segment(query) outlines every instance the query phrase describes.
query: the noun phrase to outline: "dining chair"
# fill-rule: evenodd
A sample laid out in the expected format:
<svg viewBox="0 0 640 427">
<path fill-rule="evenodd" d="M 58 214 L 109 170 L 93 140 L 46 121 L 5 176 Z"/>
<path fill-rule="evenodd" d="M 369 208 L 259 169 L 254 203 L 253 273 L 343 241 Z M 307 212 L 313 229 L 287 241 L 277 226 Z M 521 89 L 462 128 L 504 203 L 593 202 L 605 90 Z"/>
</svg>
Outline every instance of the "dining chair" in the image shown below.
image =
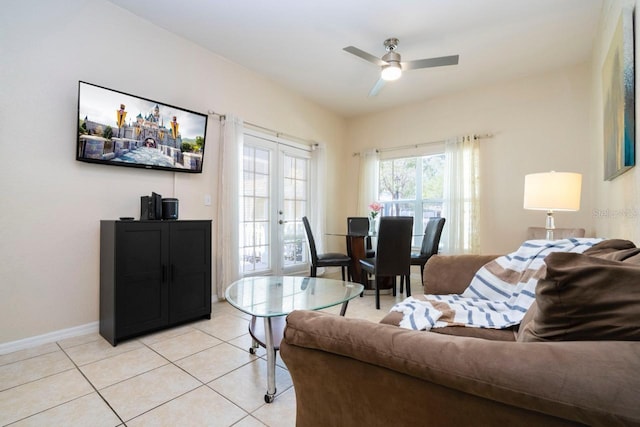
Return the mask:
<svg viewBox="0 0 640 427">
<path fill-rule="evenodd" d="M 302 219 L 305 229 L 309 248 L 311 257 L 310 277 L 316 277 L 318 267 L 341 267 L 342 276 L 342 280 L 346 281 L 345 268 L 349 268 L 352 259 L 347 255 L 340 253 L 328 253 L 318 254 L 317 251 L 312 231 L 307 217 L 305 215 Z"/>
<path fill-rule="evenodd" d="M 370 224 L 368 217 L 347 217 L 347 230 L 348 234 L 357 234 L 366 236 L 365 239 L 365 252 L 367 258 L 371 258 L 375 256 L 375 251 L 372 247 L 371 237 L 368 236 Z M 351 242 L 351 239 L 347 239 L 348 246 Z M 350 253 L 350 250 L 347 252 Z"/>
<path fill-rule="evenodd" d="M 420 265 L 420 276 L 424 287 L 424 280 L 423 276 L 426 263 L 430 257 L 438 253 L 439 244 L 446 218 L 434 217 L 429 219 L 425 228 L 420 253 L 412 253 L 411 258 L 411 265 Z M 400 290 L 402 293 L 402 282 Z"/>
<path fill-rule="evenodd" d="M 375 257 L 360 260 L 360 264 L 363 271 L 361 278 L 362 283 L 366 286 L 368 279 L 368 274 L 375 274 L 376 309 L 380 309 L 380 279 L 384 277 L 393 277 L 393 295 L 396 295 L 396 276 L 406 279 L 406 296 L 411 296 L 410 278 L 411 258 L 411 247 L 413 223 L 413 217 L 405 216 L 401 217 L 381 217 L 378 232 L 378 240 Z"/>
</svg>

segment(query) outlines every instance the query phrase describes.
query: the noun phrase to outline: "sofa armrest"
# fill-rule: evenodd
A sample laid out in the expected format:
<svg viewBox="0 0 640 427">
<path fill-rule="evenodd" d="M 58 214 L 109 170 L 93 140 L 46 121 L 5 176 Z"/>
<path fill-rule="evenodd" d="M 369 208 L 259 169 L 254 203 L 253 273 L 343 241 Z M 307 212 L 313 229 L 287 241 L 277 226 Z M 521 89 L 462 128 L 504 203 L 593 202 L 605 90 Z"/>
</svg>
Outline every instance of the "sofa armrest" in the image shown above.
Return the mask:
<svg viewBox="0 0 640 427">
<path fill-rule="evenodd" d="M 351 415 L 362 425 L 406 424 L 410 419 L 422 425 L 438 425 L 444 421 L 459 425 L 471 422 L 482 423 L 483 418 L 491 422 L 501 419 L 511 425 L 558 425 L 571 425 L 576 422 L 592 425 L 623 425 L 640 423 L 640 410 L 635 392 L 640 389 L 640 376 L 631 373 L 640 372 L 640 347 L 638 342 L 557 342 L 524 343 L 493 341 L 474 338 L 458 337 L 402 329 L 392 326 L 316 312 L 295 311 L 289 315 L 281 348 L 281 356 L 288 367 L 294 383 L 298 405 L 298 426 L 313 425 L 336 425 L 335 414 L 348 426 Z M 519 416 L 527 413 L 526 424 Z M 556 423 L 557 419 L 572 421 Z"/>
<path fill-rule="evenodd" d="M 467 288 L 477 270 L 490 261 L 498 257 L 500 255 L 470 255 L 434 255 L 426 263 L 423 275 L 424 291 L 425 294 L 460 294 Z"/>
</svg>

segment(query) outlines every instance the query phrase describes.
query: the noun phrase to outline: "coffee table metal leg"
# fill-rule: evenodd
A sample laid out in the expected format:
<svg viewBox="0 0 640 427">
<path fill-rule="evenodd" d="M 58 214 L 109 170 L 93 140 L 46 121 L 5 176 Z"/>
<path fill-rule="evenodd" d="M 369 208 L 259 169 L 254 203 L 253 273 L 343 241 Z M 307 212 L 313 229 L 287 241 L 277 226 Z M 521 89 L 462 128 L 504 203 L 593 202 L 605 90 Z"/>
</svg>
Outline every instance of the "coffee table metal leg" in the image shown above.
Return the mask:
<svg viewBox="0 0 640 427">
<path fill-rule="evenodd" d="M 264 317 L 265 342 L 265 346 L 267 354 L 267 392 L 264 398 L 266 403 L 270 403 L 274 400 L 276 392 L 275 375 L 276 356 L 272 332 L 271 317 Z"/>
<path fill-rule="evenodd" d="M 340 316 L 345 316 L 346 311 L 348 306 L 348 301 L 344 301 L 341 307 L 340 314 Z"/>
<path fill-rule="evenodd" d="M 251 346 L 249 350 L 250 354 L 256 354 L 259 347 L 259 342 L 252 338 L 252 342 Z"/>
</svg>

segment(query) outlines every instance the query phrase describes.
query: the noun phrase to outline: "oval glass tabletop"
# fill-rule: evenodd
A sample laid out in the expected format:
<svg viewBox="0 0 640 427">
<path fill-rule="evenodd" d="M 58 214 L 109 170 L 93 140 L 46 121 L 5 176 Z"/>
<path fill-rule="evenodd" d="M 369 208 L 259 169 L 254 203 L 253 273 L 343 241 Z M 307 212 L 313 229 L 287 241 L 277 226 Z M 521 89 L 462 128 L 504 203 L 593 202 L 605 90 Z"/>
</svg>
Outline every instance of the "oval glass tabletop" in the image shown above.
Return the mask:
<svg viewBox="0 0 640 427">
<path fill-rule="evenodd" d="M 361 284 L 350 282 L 330 279 L 306 277 L 282 276 L 258 276 L 243 278 L 231 284 L 225 293 L 226 299 L 231 305 L 248 314 L 258 317 L 267 317 L 284 316 L 295 310 L 318 310 L 337 305 L 350 300 L 359 295 L 364 289 Z"/>
</svg>

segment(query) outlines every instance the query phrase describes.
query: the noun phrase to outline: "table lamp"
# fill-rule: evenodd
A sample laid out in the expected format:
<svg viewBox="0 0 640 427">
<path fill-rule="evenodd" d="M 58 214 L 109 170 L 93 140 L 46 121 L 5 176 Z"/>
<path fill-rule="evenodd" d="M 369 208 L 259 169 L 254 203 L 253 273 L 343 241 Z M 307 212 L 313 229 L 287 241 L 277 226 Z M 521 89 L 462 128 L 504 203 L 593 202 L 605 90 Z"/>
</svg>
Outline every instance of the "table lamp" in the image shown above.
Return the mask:
<svg viewBox="0 0 640 427">
<path fill-rule="evenodd" d="M 553 233 L 555 227 L 553 215 L 553 211 L 578 211 L 580 207 L 581 185 L 582 175 L 577 173 L 561 172 L 550 171 L 552 172 L 529 174 L 525 176 L 524 197 L 524 208 L 534 210 L 547 210 L 546 227 L 546 240 L 554 240 Z"/>
</svg>

